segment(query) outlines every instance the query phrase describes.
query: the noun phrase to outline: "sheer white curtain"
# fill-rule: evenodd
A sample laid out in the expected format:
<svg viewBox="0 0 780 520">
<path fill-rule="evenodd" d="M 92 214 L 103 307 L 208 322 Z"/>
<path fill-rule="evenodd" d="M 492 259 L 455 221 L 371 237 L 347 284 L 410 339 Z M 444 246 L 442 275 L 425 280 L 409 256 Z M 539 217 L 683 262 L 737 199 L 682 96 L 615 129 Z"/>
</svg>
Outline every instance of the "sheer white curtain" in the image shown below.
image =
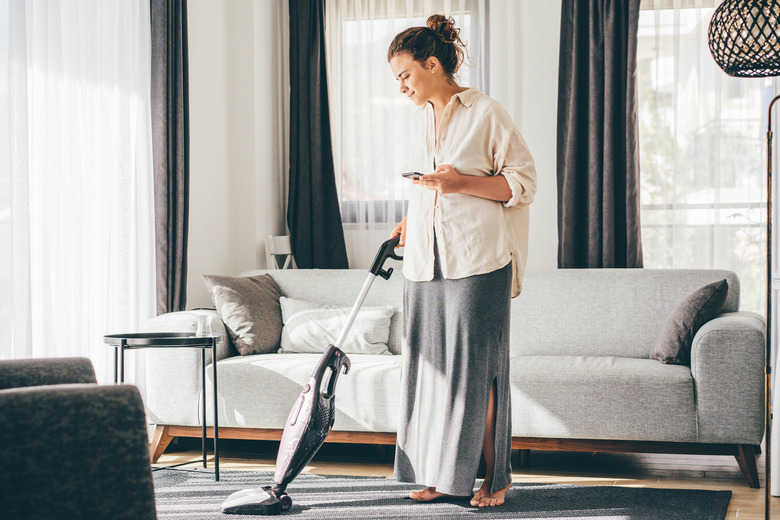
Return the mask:
<svg viewBox="0 0 780 520">
<path fill-rule="evenodd" d="M 406 213 L 405 202 L 410 184 L 399 175 L 416 163 L 411 153 L 420 148 L 417 143 L 422 137 L 422 129 L 415 125 L 415 106 L 398 92 L 398 85 L 387 63 L 387 48 L 396 34 L 411 26 L 423 26 L 428 16 L 437 13 L 453 17 L 467 46 L 470 58 L 461 69 L 458 79 L 459 85 L 475 87 L 487 93 L 488 64 L 485 28 L 487 24 L 487 0 L 329 0 L 325 4 L 327 70 L 335 168 L 348 256 L 351 268 L 368 268 L 379 245 Z"/>
<path fill-rule="evenodd" d="M 766 314 L 766 193 L 765 189 L 767 108 L 772 97 L 780 91 L 780 81 L 772 78 L 732 78 L 722 72 L 711 57 L 707 43 L 707 28 L 719 0 L 642 0 L 639 30 L 638 61 L 642 220 L 642 233 L 645 268 L 724 268 L 736 271 L 741 279 L 741 309 Z M 771 494 L 780 495 L 780 479 L 772 478 Z M 772 468 L 780 468 L 780 453 L 772 449 Z M 772 446 L 780 446 L 780 431 L 772 429 Z M 777 259 L 777 237 L 775 233 L 773 259 Z M 773 317 L 773 336 L 777 335 L 777 320 Z M 773 404 L 780 398 L 773 390 Z M 775 295 L 773 307 L 776 316 L 777 299 Z"/>
<path fill-rule="evenodd" d="M 114 352 L 101 341 L 104 334 L 137 330 L 142 322 L 154 315 L 155 271 L 149 94 L 150 84 L 150 29 L 148 0 L 82 0 L 42 1 L 0 0 L 0 33 L 9 35 L 7 47 L 0 43 L 0 73 L 6 80 L 0 85 L 1 147 L 4 166 L 0 172 L 0 267 L 0 358 L 83 356 L 91 358 L 101 383 L 111 380 Z M 128 381 L 136 369 L 128 355 Z"/>
<path fill-rule="evenodd" d="M 772 79 L 732 78 L 722 72 L 711 57 L 707 42 L 707 29 L 718 0 L 643 0 L 639 26 L 638 63 L 642 223 L 642 236 L 645 268 L 724 268 L 736 271 L 741 278 L 742 309 L 763 313 L 765 309 L 765 159 L 766 108 L 777 85 Z"/>
</svg>

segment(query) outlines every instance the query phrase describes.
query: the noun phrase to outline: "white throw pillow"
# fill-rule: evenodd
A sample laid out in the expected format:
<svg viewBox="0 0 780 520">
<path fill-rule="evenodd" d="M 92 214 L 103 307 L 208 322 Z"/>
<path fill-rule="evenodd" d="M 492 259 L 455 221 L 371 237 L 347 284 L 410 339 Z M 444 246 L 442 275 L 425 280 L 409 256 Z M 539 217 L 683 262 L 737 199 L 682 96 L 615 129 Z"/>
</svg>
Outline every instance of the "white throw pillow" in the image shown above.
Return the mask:
<svg viewBox="0 0 780 520">
<path fill-rule="evenodd" d="M 283 323 L 279 353 L 323 353 L 330 344 L 334 344 L 347 321 L 352 308 L 339 308 L 307 301 L 281 297 L 280 302 Z M 344 341 L 340 348 L 347 354 L 390 354 L 387 344 L 389 339 L 390 323 L 395 309 L 390 306 L 361 308 Z"/>
</svg>

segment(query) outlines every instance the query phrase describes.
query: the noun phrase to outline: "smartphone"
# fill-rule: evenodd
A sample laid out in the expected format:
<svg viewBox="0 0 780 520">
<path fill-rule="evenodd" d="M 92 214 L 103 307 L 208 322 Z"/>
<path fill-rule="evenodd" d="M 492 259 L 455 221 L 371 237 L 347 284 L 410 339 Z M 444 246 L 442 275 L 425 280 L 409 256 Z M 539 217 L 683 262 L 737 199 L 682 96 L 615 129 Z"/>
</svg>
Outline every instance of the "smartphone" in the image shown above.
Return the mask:
<svg viewBox="0 0 780 520">
<path fill-rule="evenodd" d="M 403 177 L 410 178 L 414 180 L 418 180 L 423 174 L 418 172 L 406 172 L 401 174 Z"/>
</svg>

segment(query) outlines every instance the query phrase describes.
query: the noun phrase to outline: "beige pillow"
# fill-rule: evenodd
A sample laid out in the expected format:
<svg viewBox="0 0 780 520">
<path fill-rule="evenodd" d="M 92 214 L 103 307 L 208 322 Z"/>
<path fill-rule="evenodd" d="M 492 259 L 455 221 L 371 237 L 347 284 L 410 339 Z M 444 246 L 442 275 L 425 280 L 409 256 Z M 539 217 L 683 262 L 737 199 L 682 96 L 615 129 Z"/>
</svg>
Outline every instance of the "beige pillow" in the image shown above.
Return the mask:
<svg viewBox="0 0 780 520">
<path fill-rule="evenodd" d="M 215 307 L 238 351 L 242 355 L 260 354 L 274 352 L 279 348 L 282 325 L 282 321 L 279 300 L 281 293 L 276 283 L 269 274 L 248 277 L 235 277 L 206 275 L 202 277 L 210 292 Z"/>
</svg>

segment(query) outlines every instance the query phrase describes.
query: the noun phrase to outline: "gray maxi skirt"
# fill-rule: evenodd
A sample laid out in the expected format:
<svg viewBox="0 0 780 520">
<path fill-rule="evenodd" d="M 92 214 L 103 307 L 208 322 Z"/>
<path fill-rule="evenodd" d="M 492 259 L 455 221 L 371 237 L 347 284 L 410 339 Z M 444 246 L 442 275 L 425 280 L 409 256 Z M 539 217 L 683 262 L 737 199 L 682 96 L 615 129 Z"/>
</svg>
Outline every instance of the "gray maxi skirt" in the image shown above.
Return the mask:
<svg viewBox="0 0 780 520">
<path fill-rule="evenodd" d="M 401 401 L 394 474 L 397 480 L 435 487 L 440 492 L 453 495 L 472 495 L 481 458 L 491 384 L 496 384 L 495 466 L 491 492 L 507 487 L 511 482 L 511 418 L 509 364 L 509 331 L 512 275 L 511 264 L 490 273 L 452 280 L 442 278 L 437 261 L 433 280 L 426 282 L 405 282 L 403 308 L 404 344 L 401 391 Z"/>
</svg>

